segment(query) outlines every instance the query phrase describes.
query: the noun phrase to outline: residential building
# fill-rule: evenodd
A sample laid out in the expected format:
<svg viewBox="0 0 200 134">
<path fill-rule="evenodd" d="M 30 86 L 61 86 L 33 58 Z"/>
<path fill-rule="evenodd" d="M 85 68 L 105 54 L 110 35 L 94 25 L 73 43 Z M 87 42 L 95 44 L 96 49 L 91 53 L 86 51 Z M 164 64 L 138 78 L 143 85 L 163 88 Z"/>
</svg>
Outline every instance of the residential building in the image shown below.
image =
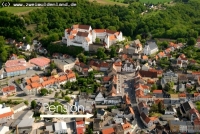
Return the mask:
<svg viewBox="0 0 200 134">
<path fill-rule="evenodd" d="M 153 95 L 157 98 L 163 98 L 163 94 L 162 90 L 153 90 Z"/>
<path fill-rule="evenodd" d="M 155 117 L 149 117 L 143 113 L 141 113 L 140 117 L 142 121 L 146 127 L 151 127 L 156 125 L 153 123 L 157 123 L 158 121 L 159 120 Z"/>
<path fill-rule="evenodd" d="M 2 88 L 3 96 L 5 96 L 14 95 L 16 92 L 16 87 L 14 86 L 10 86 L 12 85 L 5 87 Z"/>
<path fill-rule="evenodd" d="M 117 72 L 121 72 L 122 68 L 122 62 L 121 61 L 117 61 L 113 63 L 113 67 Z"/>
<path fill-rule="evenodd" d="M 158 73 L 156 72 L 148 71 L 140 70 L 139 73 L 141 76 L 142 77 L 144 78 L 142 79 L 147 79 L 151 78 L 154 79 L 158 79 Z"/>
<path fill-rule="evenodd" d="M 67 59 L 62 59 L 64 60 L 57 59 L 53 59 L 53 61 L 58 68 L 64 72 L 67 70 L 72 70 L 74 68 L 76 60 L 75 60 L 71 58 Z"/>
<path fill-rule="evenodd" d="M 66 70 L 65 72 L 61 73 L 58 74 L 53 76 L 47 77 L 43 77 L 35 76 L 28 78 L 25 80 L 26 82 L 25 86 L 24 91 L 27 95 L 34 95 L 38 94 L 41 88 L 48 88 L 52 87 L 56 88 L 60 86 L 61 84 L 65 84 L 67 81 L 72 82 L 76 81 L 76 76 L 74 72 L 70 70 Z"/>
<path fill-rule="evenodd" d="M 100 103 L 101 105 L 103 103 L 105 99 L 101 92 L 99 92 L 95 98 L 95 103 L 98 104 Z"/>
<path fill-rule="evenodd" d="M 121 96 L 109 96 L 105 98 L 104 103 L 105 104 L 109 104 L 113 105 L 114 104 L 119 104 L 123 102 L 121 101 L 123 101 Z"/>
<path fill-rule="evenodd" d="M 111 126 L 109 126 L 102 129 L 102 134 L 115 134 L 114 128 Z"/>
<path fill-rule="evenodd" d="M 22 48 L 24 51 L 30 51 L 31 47 L 29 44 L 25 44 L 27 45 L 23 45 Z"/>
<path fill-rule="evenodd" d="M 16 131 L 18 131 L 19 134 L 22 134 L 27 133 L 27 134 L 31 133 L 33 127 L 34 121 L 36 119 L 32 118 L 25 118 L 27 119 L 22 119 L 17 126 L 17 130 L 14 132 L 17 133 Z"/>
<path fill-rule="evenodd" d="M 177 83 L 178 81 L 178 74 L 175 73 L 171 71 L 167 71 L 169 72 L 163 73 L 163 76 L 161 80 L 161 84 L 164 89 L 165 84 L 169 82 L 172 82 Z"/>
<path fill-rule="evenodd" d="M 76 121 L 76 128 L 77 134 L 84 134 L 85 132 L 85 125 L 84 121 Z"/>
<path fill-rule="evenodd" d="M 165 121 L 175 120 L 175 119 L 174 115 L 169 115 L 171 114 L 167 115 L 162 115 L 160 118 Z"/>
<path fill-rule="evenodd" d="M 87 76 L 90 71 L 94 71 L 92 70 L 94 69 L 89 66 L 81 62 L 76 62 L 74 68 L 79 72 L 86 76 Z"/>
<path fill-rule="evenodd" d="M 139 39 L 135 40 L 130 44 L 130 45 L 136 48 L 137 49 L 137 53 L 142 51 L 143 47 Z"/>
<path fill-rule="evenodd" d="M 122 68 L 122 71 L 125 72 L 134 72 L 140 69 L 140 66 L 138 65 L 136 65 L 130 62 L 126 63 L 125 63 Z"/>
<path fill-rule="evenodd" d="M 59 134 L 66 133 L 67 133 L 67 127 L 66 122 L 56 122 L 58 123 L 54 123 L 55 133 Z"/>
<path fill-rule="evenodd" d="M 187 128 L 187 132 L 190 133 L 194 133 L 195 131 L 194 130 L 194 126 L 192 122 L 190 121 L 186 121 Z"/>
<path fill-rule="evenodd" d="M 151 68 L 148 63 L 146 63 L 142 66 L 141 70 L 146 71 L 147 71 Z"/>
<path fill-rule="evenodd" d="M 180 132 L 180 126 L 179 122 L 181 121 L 175 120 L 170 120 L 169 123 L 169 125 L 171 132 L 178 133 Z"/>
<path fill-rule="evenodd" d="M 159 59 L 166 57 L 166 54 L 162 51 L 157 54 L 157 55 Z"/>
<path fill-rule="evenodd" d="M 10 55 L 10 60 L 15 60 L 19 57 L 15 54 L 11 54 L 13 55 Z"/>
<path fill-rule="evenodd" d="M 187 101 L 185 102 L 180 105 L 181 107 L 180 106 L 180 111 L 183 116 L 188 116 L 190 111 L 190 110 L 194 108 L 194 105 L 192 101 Z"/>
<path fill-rule="evenodd" d="M 97 118 L 102 119 L 100 120 L 104 120 L 107 115 L 107 112 L 103 109 L 98 109 L 97 112 Z"/>
<path fill-rule="evenodd" d="M 1 134 L 5 134 L 9 132 L 9 127 L 7 126 L 1 126 L 0 128 L 0 132 Z"/>
<path fill-rule="evenodd" d="M 147 55 L 151 55 L 156 53 L 157 51 L 158 53 L 158 47 L 155 41 L 147 41 L 147 42 L 144 48 L 144 54 Z"/>
<path fill-rule="evenodd" d="M 15 113 L 19 112 L 27 108 L 27 105 L 23 102 L 13 107 L 12 108 L 12 109 L 14 112 Z"/>
<path fill-rule="evenodd" d="M 3 104 L 0 104 L 0 121 L 4 121 L 5 120 L 6 121 L 12 119 L 14 119 L 14 113 L 10 107 L 5 107 L 5 104 L 1 105 Z"/>
<path fill-rule="evenodd" d="M 104 72 L 108 70 L 110 66 L 110 64 L 105 62 L 101 62 L 100 65 L 100 71 Z"/>
</svg>

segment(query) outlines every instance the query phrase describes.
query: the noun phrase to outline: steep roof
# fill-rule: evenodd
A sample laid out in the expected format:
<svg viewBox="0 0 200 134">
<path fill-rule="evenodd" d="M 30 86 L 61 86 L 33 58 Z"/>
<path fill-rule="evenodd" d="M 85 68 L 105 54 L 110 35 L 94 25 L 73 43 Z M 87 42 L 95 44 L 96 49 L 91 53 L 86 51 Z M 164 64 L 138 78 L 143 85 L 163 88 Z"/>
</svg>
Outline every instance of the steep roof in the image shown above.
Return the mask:
<svg viewBox="0 0 200 134">
<path fill-rule="evenodd" d="M 114 134 L 115 133 L 114 128 L 110 126 L 111 127 L 109 127 L 102 129 L 102 134 Z"/>
<path fill-rule="evenodd" d="M 78 31 L 77 36 L 88 37 L 89 32 L 88 34 L 88 32 L 84 32 Z"/>
<path fill-rule="evenodd" d="M 156 42 L 152 41 L 148 41 L 147 44 L 149 46 L 150 50 L 152 50 L 159 47 L 157 45 Z"/>
<path fill-rule="evenodd" d="M 16 89 L 15 88 L 14 86 L 9 86 L 2 88 L 2 91 L 5 92 L 12 92 Z"/>
</svg>

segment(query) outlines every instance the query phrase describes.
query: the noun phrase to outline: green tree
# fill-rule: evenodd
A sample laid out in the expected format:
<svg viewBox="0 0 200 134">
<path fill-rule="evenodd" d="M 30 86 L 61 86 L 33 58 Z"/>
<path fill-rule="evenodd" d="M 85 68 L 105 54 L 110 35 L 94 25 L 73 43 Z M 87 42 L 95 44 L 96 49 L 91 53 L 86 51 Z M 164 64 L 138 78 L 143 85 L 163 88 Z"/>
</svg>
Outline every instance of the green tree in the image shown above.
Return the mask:
<svg viewBox="0 0 200 134">
<path fill-rule="evenodd" d="M 26 100 L 23 102 L 27 105 L 29 105 L 28 101 Z"/>
<path fill-rule="evenodd" d="M 141 38 L 142 40 L 141 35 L 137 35 L 136 38 L 137 39 L 141 40 Z"/>
<path fill-rule="evenodd" d="M 81 62 L 86 63 L 87 57 L 82 53 L 81 53 L 77 55 L 78 58 Z"/>
<path fill-rule="evenodd" d="M 156 84 L 153 84 L 151 88 L 152 91 L 158 89 Z"/>
<path fill-rule="evenodd" d="M 169 82 L 167 83 L 166 84 L 164 90 L 167 91 L 173 90 L 174 83 L 173 82 Z"/>
<path fill-rule="evenodd" d="M 25 43 L 30 44 L 31 42 L 31 38 L 28 36 L 26 36 L 25 39 Z"/>
<path fill-rule="evenodd" d="M 57 98 L 59 95 L 58 91 L 57 93 L 56 91 L 54 98 Z"/>
<path fill-rule="evenodd" d="M 65 93 L 63 92 L 61 94 L 63 99 L 65 97 Z"/>
<path fill-rule="evenodd" d="M 65 98 L 66 102 L 70 102 L 71 98 L 69 96 L 65 96 Z"/>
<path fill-rule="evenodd" d="M 106 58 L 105 49 L 103 48 L 98 48 L 97 53 L 97 57 L 100 59 L 105 59 Z"/>
<path fill-rule="evenodd" d="M 188 39 L 187 45 L 194 46 L 196 43 L 196 39 L 193 37 L 192 37 Z"/>
<path fill-rule="evenodd" d="M 72 85 L 73 84 L 69 81 L 66 82 L 64 87 L 67 89 L 70 89 Z"/>
<path fill-rule="evenodd" d="M 32 101 L 31 102 L 31 108 L 34 109 L 35 108 L 37 104 L 35 100 L 34 100 Z"/>
<path fill-rule="evenodd" d="M 50 69 L 52 70 L 56 68 L 56 64 L 52 61 L 50 64 Z"/>
<path fill-rule="evenodd" d="M 68 89 L 67 91 L 66 89 L 65 95 L 68 95 L 69 93 Z"/>
<path fill-rule="evenodd" d="M 100 39 L 98 38 L 96 38 L 95 42 L 98 43 L 100 43 Z"/>
<path fill-rule="evenodd" d="M 42 88 L 40 91 L 40 95 L 44 96 L 48 94 L 48 90 L 46 88 Z"/>
<path fill-rule="evenodd" d="M 117 48 L 115 47 L 111 47 L 110 55 L 112 58 L 117 56 Z"/>
</svg>

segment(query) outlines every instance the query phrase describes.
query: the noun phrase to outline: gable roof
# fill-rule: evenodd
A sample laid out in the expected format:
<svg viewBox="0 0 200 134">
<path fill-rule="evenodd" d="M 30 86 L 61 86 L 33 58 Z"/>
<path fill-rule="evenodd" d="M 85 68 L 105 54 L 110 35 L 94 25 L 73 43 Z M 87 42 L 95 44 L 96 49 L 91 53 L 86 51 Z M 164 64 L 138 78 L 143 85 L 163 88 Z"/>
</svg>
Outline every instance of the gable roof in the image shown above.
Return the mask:
<svg viewBox="0 0 200 134">
<path fill-rule="evenodd" d="M 153 93 L 160 94 L 162 94 L 162 90 L 154 90 Z"/>
<path fill-rule="evenodd" d="M 140 70 L 139 73 L 142 77 L 148 77 L 153 78 L 157 78 L 157 72 L 153 72 L 149 71 Z"/>
<path fill-rule="evenodd" d="M 5 92 L 11 92 L 15 91 L 16 88 L 13 86 L 9 86 L 2 88 L 2 91 Z"/>
<path fill-rule="evenodd" d="M 84 32 L 78 31 L 77 36 L 88 37 L 89 32 L 88 34 L 88 32 Z"/>
<path fill-rule="evenodd" d="M 144 122 L 148 124 L 151 120 L 147 115 L 142 112 L 141 114 L 141 118 L 142 118 Z"/>
<path fill-rule="evenodd" d="M 79 25 L 75 25 L 71 26 L 75 29 L 76 28 L 82 29 L 89 30 L 90 26 L 91 25 L 81 25 L 77 24 Z"/>
<path fill-rule="evenodd" d="M 150 50 L 152 50 L 159 47 L 157 45 L 156 42 L 152 41 L 151 41 L 147 41 L 147 45 L 149 46 Z"/>
</svg>

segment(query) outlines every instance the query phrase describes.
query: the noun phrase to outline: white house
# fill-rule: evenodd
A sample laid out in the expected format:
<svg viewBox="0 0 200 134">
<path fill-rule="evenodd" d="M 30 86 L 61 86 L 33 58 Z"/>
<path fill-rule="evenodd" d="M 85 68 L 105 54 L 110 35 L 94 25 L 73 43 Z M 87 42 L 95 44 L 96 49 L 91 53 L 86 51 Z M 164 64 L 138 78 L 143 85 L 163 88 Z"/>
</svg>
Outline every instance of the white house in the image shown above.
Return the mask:
<svg viewBox="0 0 200 134">
<path fill-rule="evenodd" d="M 26 51 L 30 51 L 30 45 L 28 44 L 25 45 L 21 48 Z"/>
<path fill-rule="evenodd" d="M 158 47 L 156 43 L 152 41 L 148 41 L 144 48 L 144 54 L 147 55 L 156 54 L 154 53 L 158 52 Z"/>
<path fill-rule="evenodd" d="M 56 122 L 58 123 L 54 123 L 55 133 L 58 134 L 67 133 L 67 127 L 66 122 Z"/>
<path fill-rule="evenodd" d="M 5 134 L 9 131 L 9 127 L 7 126 L 1 126 L 0 129 L 0 134 Z"/>
<path fill-rule="evenodd" d="M 64 37 L 62 38 L 62 42 L 66 44 L 67 44 L 67 46 L 73 45 L 74 46 L 79 46 L 83 48 L 84 48 L 85 51 L 89 51 L 89 46 L 94 42 L 96 42 L 96 39 L 99 38 L 101 43 L 103 43 L 107 49 L 108 48 L 110 47 L 110 46 L 118 41 L 122 41 L 126 38 L 123 38 L 122 33 L 123 32 L 117 32 L 105 29 L 96 29 L 92 30 L 91 26 L 87 25 L 74 25 L 70 28 L 65 30 Z"/>
<path fill-rule="evenodd" d="M 104 98 L 105 99 L 100 91 L 97 96 L 95 98 L 95 102 L 97 103 L 104 102 Z"/>
<path fill-rule="evenodd" d="M 147 71 L 151 68 L 148 63 L 147 63 L 143 65 L 141 69 L 142 70 Z"/>
<path fill-rule="evenodd" d="M 5 107 L 5 105 L 0 104 L 0 120 L 4 121 L 5 120 L 14 119 L 14 113 L 10 107 Z"/>
<path fill-rule="evenodd" d="M 19 112 L 27 108 L 27 105 L 23 102 L 17 105 L 12 108 L 14 112 L 15 113 Z"/>
</svg>

